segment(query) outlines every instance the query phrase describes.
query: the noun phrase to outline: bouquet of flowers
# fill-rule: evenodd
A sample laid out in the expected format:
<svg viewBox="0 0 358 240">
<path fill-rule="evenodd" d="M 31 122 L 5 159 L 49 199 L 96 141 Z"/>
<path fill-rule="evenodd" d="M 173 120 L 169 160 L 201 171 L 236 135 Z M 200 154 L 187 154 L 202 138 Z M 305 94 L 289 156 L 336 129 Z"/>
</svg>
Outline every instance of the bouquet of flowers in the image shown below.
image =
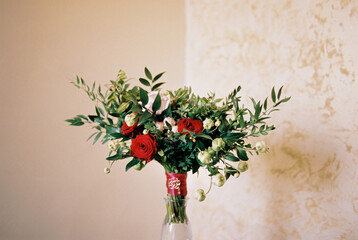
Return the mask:
<svg viewBox="0 0 358 240">
<path fill-rule="evenodd" d="M 168 198 L 174 200 L 183 199 L 187 193 L 186 186 L 186 177 L 188 172 L 196 173 L 200 168 L 211 177 L 211 183 L 221 187 L 231 177 L 238 178 L 240 174 L 248 169 L 247 162 L 250 154 L 267 152 L 268 148 L 263 141 L 259 141 L 253 146 L 248 143 L 248 139 L 266 135 L 276 128 L 272 125 L 267 125 L 265 121 L 273 111 L 277 111 L 280 104 L 288 101 L 291 97 L 281 98 L 282 86 L 277 92 L 273 87 L 270 96 L 262 101 L 256 101 L 251 97 L 252 106 L 251 110 L 240 103 L 240 86 L 235 89 L 224 99 L 216 98 L 214 93 L 209 93 L 205 98 L 192 93 L 190 86 L 173 91 L 162 91 L 161 88 L 164 83 L 159 81 L 164 73 L 160 73 L 155 76 L 145 67 L 145 78 L 139 78 L 140 86 L 130 87 L 130 81 L 122 70 L 118 73 L 116 80 L 110 81 L 105 91 L 95 83 L 90 87 L 83 79 L 78 77 L 76 82 L 72 82 L 76 87 L 84 90 L 91 100 L 95 102 L 95 114 L 89 115 L 79 115 L 67 120 L 72 126 L 91 125 L 95 131 L 89 138 L 93 138 L 93 144 L 99 140 L 103 143 L 108 143 L 110 167 L 105 169 L 105 173 L 109 173 L 113 162 L 130 158 L 125 168 L 127 172 L 132 167 L 139 171 L 153 160 L 157 161 L 165 170 L 167 178 Z M 171 211 L 178 213 L 173 221 L 183 221 L 180 213 L 183 209 L 179 206 L 172 206 Z M 199 201 L 203 201 L 207 194 L 202 188 L 196 192 L 196 197 Z"/>
</svg>

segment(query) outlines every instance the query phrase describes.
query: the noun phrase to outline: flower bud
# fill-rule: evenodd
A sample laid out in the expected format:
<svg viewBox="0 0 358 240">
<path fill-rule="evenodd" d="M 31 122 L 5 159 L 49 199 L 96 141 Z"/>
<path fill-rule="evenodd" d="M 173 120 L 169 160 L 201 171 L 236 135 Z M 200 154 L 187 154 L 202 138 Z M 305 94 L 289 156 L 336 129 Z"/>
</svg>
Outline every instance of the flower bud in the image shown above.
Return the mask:
<svg viewBox="0 0 358 240">
<path fill-rule="evenodd" d="M 143 132 L 144 135 L 149 133 L 149 130 L 148 129 L 144 129 Z"/>
<path fill-rule="evenodd" d="M 216 152 L 214 151 L 212 147 L 208 147 L 208 151 L 211 156 L 211 157 L 215 156 Z"/>
<path fill-rule="evenodd" d="M 136 123 L 137 119 L 137 114 L 133 113 L 129 114 L 125 116 L 125 121 L 128 127 L 130 127 L 134 125 Z"/>
<path fill-rule="evenodd" d="M 238 164 L 238 170 L 241 172 L 246 172 L 244 171 L 248 170 L 248 164 L 246 162 L 242 161 L 241 160 Z"/>
<path fill-rule="evenodd" d="M 212 141 L 212 146 L 213 150 L 217 152 L 224 149 L 225 145 L 225 143 L 222 138 L 217 138 Z"/>
<path fill-rule="evenodd" d="M 134 169 L 138 171 L 140 171 L 144 166 L 143 161 L 140 161 L 139 163 L 134 166 Z"/>
<path fill-rule="evenodd" d="M 221 121 L 219 120 L 218 120 L 215 122 L 215 126 L 218 127 L 221 125 Z"/>
<path fill-rule="evenodd" d="M 198 189 L 195 193 L 194 195 L 195 199 L 199 201 L 199 202 L 204 201 L 206 197 L 205 193 L 203 189 Z"/>
<path fill-rule="evenodd" d="M 164 121 L 164 125 L 166 125 L 167 122 L 170 126 L 174 126 L 176 124 L 174 119 L 170 117 L 166 117 L 166 119 L 165 117 L 163 123 Z"/>
<path fill-rule="evenodd" d="M 234 175 L 235 178 L 238 178 L 240 176 L 240 172 L 236 172 Z"/>
<path fill-rule="evenodd" d="M 213 184 L 218 186 L 219 187 L 223 186 L 225 182 L 225 177 L 220 173 L 216 174 L 213 178 Z"/>
<path fill-rule="evenodd" d="M 108 146 L 111 151 L 117 151 L 117 150 L 121 143 L 120 144 L 120 140 L 116 139 L 114 140 L 112 140 L 108 142 Z"/>
<path fill-rule="evenodd" d="M 105 174 L 109 174 L 110 172 L 110 168 L 106 167 L 108 168 L 104 168 L 104 172 Z"/>
<path fill-rule="evenodd" d="M 164 129 L 164 123 L 162 122 L 156 122 L 155 125 L 158 130 L 163 131 Z"/>
<path fill-rule="evenodd" d="M 256 143 L 256 150 L 262 153 L 264 153 L 268 152 L 269 149 L 266 144 L 265 141 L 260 141 Z"/>
<path fill-rule="evenodd" d="M 210 153 L 209 152 L 205 150 L 206 151 L 200 151 L 198 154 L 198 158 L 202 163 L 206 164 L 210 163 L 211 157 Z"/>
<path fill-rule="evenodd" d="M 214 125 L 214 121 L 211 119 L 207 118 L 203 121 L 203 125 L 204 129 L 211 129 Z"/>
</svg>

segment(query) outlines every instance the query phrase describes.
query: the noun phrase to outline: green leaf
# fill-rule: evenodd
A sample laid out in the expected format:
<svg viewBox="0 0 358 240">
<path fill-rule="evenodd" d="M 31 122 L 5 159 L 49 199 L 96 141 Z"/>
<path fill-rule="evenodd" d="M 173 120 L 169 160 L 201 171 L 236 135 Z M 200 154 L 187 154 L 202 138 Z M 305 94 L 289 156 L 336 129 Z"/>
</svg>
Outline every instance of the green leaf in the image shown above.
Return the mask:
<svg viewBox="0 0 358 240">
<path fill-rule="evenodd" d="M 260 114 L 262 109 L 262 105 L 260 104 L 260 100 L 255 107 L 255 113 L 254 118 L 257 120 Z"/>
<path fill-rule="evenodd" d="M 238 158 L 239 158 L 244 161 L 247 161 L 248 159 L 246 151 L 241 149 L 237 149 L 237 154 Z"/>
<path fill-rule="evenodd" d="M 224 156 L 224 158 L 230 161 L 237 162 L 241 160 L 233 155 L 228 154 Z"/>
<path fill-rule="evenodd" d="M 228 132 L 230 133 L 226 133 L 221 136 L 222 138 L 233 139 L 238 139 L 246 135 L 246 133 L 238 133 Z"/>
<path fill-rule="evenodd" d="M 78 86 L 80 84 L 80 80 L 78 76 L 76 76 L 76 81 Z"/>
<path fill-rule="evenodd" d="M 139 121 L 138 124 L 138 125 L 142 125 L 141 124 L 146 122 L 152 115 L 148 112 L 144 112 L 141 116 Z"/>
<path fill-rule="evenodd" d="M 276 95 L 274 87 L 273 86 L 271 93 L 271 97 L 273 102 L 275 103 L 276 101 Z"/>
<path fill-rule="evenodd" d="M 279 101 L 282 91 L 283 87 L 282 85 L 278 92 L 277 98 Z"/>
<path fill-rule="evenodd" d="M 153 83 L 159 79 L 165 72 L 161 72 L 163 73 L 160 73 L 154 77 L 153 82 L 152 80 Z"/>
<path fill-rule="evenodd" d="M 140 98 L 142 102 L 142 106 L 145 106 L 148 102 L 149 98 L 148 97 L 148 92 L 141 88 L 140 89 L 140 93 L 139 91 Z"/>
<path fill-rule="evenodd" d="M 125 171 L 127 171 L 131 168 L 139 163 L 141 161 L 139 159 L 134 157 L 126 166 Z"/>
<path fill-rule="evenodd" d="M 264 102 L 264 109 L 267 110 L 267 97 Z"/>
<path fill-rule="evenodd" d="M 117 110 L 118 115 L 119 114 L 125 111 L 129 106 L 129 102 L 125 102 L 121 103 Z M 113 116 L 115 115 L 111 114 L 109 114 Z"/>
<path fill-rule="evenodd" d="M 161 82 L 156 84 L 150 89 L 153 91 L 157 90 L 160 86 L 164 84 L 166 82 Z"/>
<path fill-rule="evenodd" d="M 208 139 L 209 140 L 213 140 L 212 137 L 211 137 L 208 135 L 201 133 L 199 134 L 197 134 L 196 137 Z"/>
<path fill-rule="evenodd" d="M 243 128 L 245 127 L 245 123 L 243 115 L 241 113 L 239 120 L 240 127 Z"/>
<path fill-rule="evenodd" d="M 97 142 L 100 137 L 102 133 L 103 132 L 99 132 L 95 137 L 93 143 L 94 144 Z"/>
<path fill-rule="evenodd" d="M 116 160 L 121 159 L 120 155 L 117 154 L 106 158 L 106 160 L 112 161 Z"/>
<path fill-rule="evenodd" d="M 152 80 L 152 75 L 148 69 L 147 68 L 146 66 L 145 69 L 145 73 L 146 77 L 150 80 Z"/>
<path fill-rule="evenodd" d="M 161 99 L 159 91 L 153 103 L 152 108 L 153 113 L 157 113 L 155 112 L 160 109 L 161 105 Z"/>
<path fill-rule="evenodd" d="M 288 97 L 283 99 L 282 98 L 281 102 L 286 102 L 290 100 L 291 98 L 292 97 Z"/>
<path fill-rule="evenodd" d="M 142 84 L 146 86 L 150 86 L 150 82 L 147 80 L 143 78 L 139 78 L 139 80 Z"/>
</svg>

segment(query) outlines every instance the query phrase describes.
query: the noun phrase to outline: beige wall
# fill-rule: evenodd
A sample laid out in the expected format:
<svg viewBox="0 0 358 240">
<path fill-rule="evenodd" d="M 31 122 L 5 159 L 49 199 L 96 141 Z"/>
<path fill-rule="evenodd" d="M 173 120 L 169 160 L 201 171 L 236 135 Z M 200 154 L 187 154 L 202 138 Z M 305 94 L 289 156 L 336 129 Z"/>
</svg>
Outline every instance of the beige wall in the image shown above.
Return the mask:
<svg viewBox="0 0 358 240">
<path fill-rule="evenodd" d="M 358 65 L 358 1 L 296 0 L 249 1 L 239 0 L 215 1 L 193 0 L 187 2 L 187 41 L 188 45 L 187 82 L 197 92 L 202 94 L 214 89 L 220 96 L 227 95 L 235 85 L 243 85 L 243 97 L 251 96 L 263 99 L 268 94 L 272 86 L 286 85 L 285 95 L 292 95 L 292 100 L 275 114 L 271 122 L 277 124 L 277 130 L 265 138 L 271 148 L 270 154 L 254 157 L 249 162 L 249 171 L 244 173 L 235 181 L 230 181 L 221 189 L 215 188 L 204 203 L 193 202 L 190 209 L 196 240 L 229 240 L 234 239 L 257 240 L 313 240 L 358 239 L 358 147 L 357 143 L 358 123 L 358 85 L 357 81 Z M 208 177 L 202 177 L 197 180 L 193 178 L 190 192 L 209 183 Z"/>
<path fill-rule="evenodd" d="M 153 164 L 140 173 L 136 172 L 124 173 L 125 162 L 115 164 L 110 175 L 103 175 L 103 168 L 109 166 L 105 160 L 107 147 L 99 144 L 93 147 L 86 139 L 91 134 L 91 129 L 70 127 L 63 121 L 79 113 L 93 113 L 94 109 L 85 95 L 69 84 L 77 74 L 84 77 L 88 82 L 97 81 L 103 83 L 114 78 L 120 67 L 135 79 L 143 76 L 143 70 L 146 65 L 154 72 L 166 71 L 167 87 L 173 89 L 183 85 L 184 75 L 184 2 L 180 0 L 86 1 L 39 1 L 12 1 L 0 0 L 0 135 L 0 239 L 10 240 L 117 239 L 158 239 L 164 214 L 165 181 L 163 171 L 157 164 Z"/>
</svg>

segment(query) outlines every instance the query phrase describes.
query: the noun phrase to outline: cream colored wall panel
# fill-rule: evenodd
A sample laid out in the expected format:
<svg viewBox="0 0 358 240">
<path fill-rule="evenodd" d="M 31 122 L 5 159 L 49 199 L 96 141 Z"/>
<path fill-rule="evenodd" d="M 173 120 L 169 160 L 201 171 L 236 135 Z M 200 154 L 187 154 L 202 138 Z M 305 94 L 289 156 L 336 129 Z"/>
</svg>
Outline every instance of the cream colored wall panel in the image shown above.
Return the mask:
<svg viewBox="0 0 358 240">
<path fill-rule="evenodd" d="M 187 84 L 193 86 L 194 91 L 201 94 L 214 90 L 219 96 L 226 96 L 236 85 L 241 85 L 245 103 L 249 103 L 248 96 L 263 98 L 268 95 L 271 87 L 285 85 L 284 95 L 292 95 L 292 100 L 276 113 L 271 121 L 276 124 L 277 130 L 265 138 L 270 146 L 270 153 L 249 159 L 249 171 L 244 173 L 236 180 L 230 179 L 223 189 L 214 189 L 203 203 L 192 202 L 190 214 L 194 227 L 195 239 L 253 239 L 358 239 L 358 188 L 358 148 L 357 144 L 358 84 L 356 78 L 358 71 L 358 1 L 238 1 L 206 1 L 187 1 Z M 208 178 L 203 176 L 198 178 L 192 177 L 191 190 L 208 185 Z"/>
</svg>

